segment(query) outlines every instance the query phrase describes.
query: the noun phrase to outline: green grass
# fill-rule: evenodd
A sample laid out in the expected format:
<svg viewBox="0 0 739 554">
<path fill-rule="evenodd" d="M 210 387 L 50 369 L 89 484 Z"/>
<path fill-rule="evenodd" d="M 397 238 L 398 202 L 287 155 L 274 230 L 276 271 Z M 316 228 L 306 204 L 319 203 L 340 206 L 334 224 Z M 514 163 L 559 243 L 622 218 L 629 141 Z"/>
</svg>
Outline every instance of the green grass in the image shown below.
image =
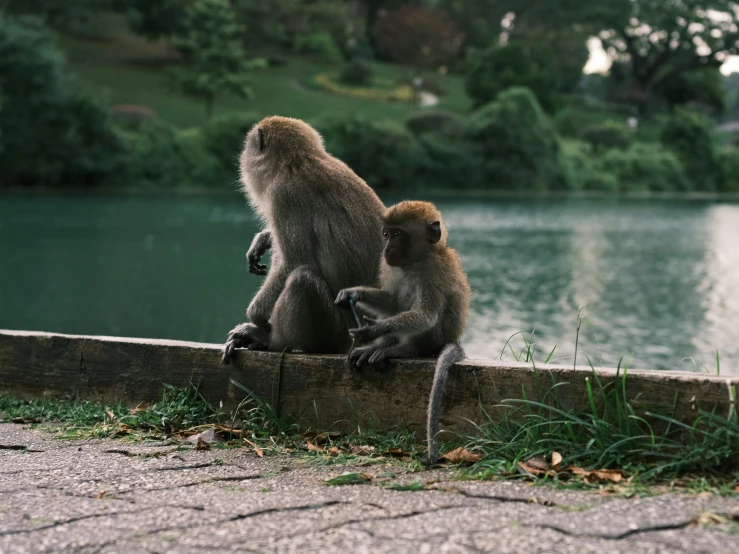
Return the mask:
<svg viewBox="0 0 739 554">
<path fill-rule="evenodd" d="M 150 43 L 129 33 L 118 16 L 102 16 L 98 21 L 98 27 L 106 29 L 105 36 L 60 36 L 60 44 L 68 59 L 70 70 L 84 87 L 102 96 L 112 104 L 135 104 L 151 108 L 162 118 L 179 127 L 199 126 L 206 120 L 204 105 L 170 89 L 163 68 L 172 58 L 162 43 Z M 405 104 L 355 99 L 307 88 L 301 84 L 314 74 L 339 69 L 307 57 L 287 57 L 287 65 L 254 71 L 252 75 L 254 98 L 247 100 L 226 96 L 216 100 L 215 115 L 248 111 L 263 115 L 281 115 L 310 120 L 325 113 L 338 114 L 360 113 L 369 117 L 403 120 L 411 108 Z M 449 94 L 442 97 L 438 107 L 463 112 L 469 109 L 470 103 L 465 94 L 462 78 L 446 75 L 437 77 Z M 388 64 L 372 63 L 378 77 L 401 79 L 405 70 Z"/>
<path fill-rule="evenodd" d="M 468 475 L 480 478 L 495 476 L 519 476 L 525 472 L 525 462 L 532 459 L 551 460 L 554 452 L 563 456 L 559 468 L 544 475 L 544 479 L 569 480 L 573 473 L 565 468 L 574 467 L 589 470 L 610 469 L 621 470 L 637 486 L 685 479 L 688 486 L 709 489 L 724 494 L 739 491 L 739 413 L 735 406 L 731 413 L 719 414 L 714 411 L 699 410 L 693 422 L 683 422 L 664 412 L 636 410 L 628 399 L 628 362 L 619 361 L 615 382 L 605 386 L 600 379 L 589 357 L 583 354 L 593 373 L 586 381 L 588 408 L 578 411 L 568 408 L 560 398 L 560 390 L 566 387 L 568 383 L 552 381 L 550 388 L 539 398 L 531 399 L 522 390 L 522 398 L 506 400 L 498 407 L 495 421 L 481 408 L 488 421 L 476 426 L 476 432 L 466 437 L 466 448 L 483 456 L 483 460 L 469 470 Z M 501 356 L 507 351 L 518 361 L 531 363 L 536 371 L 534 334 L 519 333 L 513 335 L 505 343 Z M 577 349 L 583 322 L 595 333 L 582 305 L 578 312 L 573 365 L 577 363 Z M 720 375 L 720 356 L 716 352 L 716 372 Z M 545 364 L 554 356 L 556 345 L 546 356 Z M 517 336 L 524 346 L 513 346 L 512 342 Z M 736 398 L 737 391 L 734 386 L 731 397 Z"/>
</svg>

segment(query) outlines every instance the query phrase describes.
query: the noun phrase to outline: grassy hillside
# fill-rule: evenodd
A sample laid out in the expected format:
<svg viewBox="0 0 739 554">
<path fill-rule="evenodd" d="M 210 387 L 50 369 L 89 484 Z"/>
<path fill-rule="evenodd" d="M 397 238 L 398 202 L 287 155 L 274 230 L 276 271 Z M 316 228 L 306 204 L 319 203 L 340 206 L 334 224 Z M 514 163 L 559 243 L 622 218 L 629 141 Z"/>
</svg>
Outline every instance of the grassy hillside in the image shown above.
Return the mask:
<svg viewBox="0 0 739 554">
<path fill-rule="evenodd" d="M 205 120 L 205 110 L 201 104 L 172 90 L 168 85 L 164 69 L 173 58 L 164 44 L 149 42 L 130 33 L 121 19 L 115 16 L 103 16 L 92 29 L 96 32 L 84 37 L 61 36 L 59 41 L 68 58 L 71 72 L 77 76 L 82 85 L 102 95 L 113 104 L 132 104 L 146 106 L 156 111 L 160 117 L 180 127 L 197 126 Z M 307 88 L 300 83 L 314 74 L 338 69 L 315 60 L 295 56 L 287 59 L 287 65 L 255 71 L 252 75 L 254 98 L 247 100 L 231 97 L 218 98 L 215 107 L 215 114 L 223 114 L 239 111 L 251 111 L 265 115 L 276 114 L 307 119 L 326 113 L 361 113 L 370 117 L 404 119 L 410 109 L 408 105 L 350 98 Z M 442 97 L 438 107 L 463 112 L 469 109 L 470 103 L 465 93 L 461 77 L 446 75 L 435 78 L 449 92 Z M 378 76 L 401 79 L 405 72 L 397 66 L 375 63 L 374 67 Z"/>
</svg>

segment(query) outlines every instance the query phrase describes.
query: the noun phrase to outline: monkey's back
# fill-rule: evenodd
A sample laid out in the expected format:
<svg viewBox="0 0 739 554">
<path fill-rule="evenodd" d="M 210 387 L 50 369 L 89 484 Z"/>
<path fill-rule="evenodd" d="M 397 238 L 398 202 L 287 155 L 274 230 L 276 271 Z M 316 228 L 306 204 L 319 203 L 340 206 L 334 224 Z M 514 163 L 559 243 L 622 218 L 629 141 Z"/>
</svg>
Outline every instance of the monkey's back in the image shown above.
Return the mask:
<svg viewBox="0 0 739 554">
<path fill-rule="evenodd" d="M 288 175 L 292 186 L 284 188 L 298 194 L 289 200 L 290 213 L 298 213 L 303 221 L 301 225 L 289 226 L 297 232 L 310 234 L 292 238 L 305 242 L 309 250 L 334 293 L 344 288 L 361 285 L 376 285 L 379 263 L 383 245 L 382 232 L 384 206 L 374 191 L 344 163 L 328 154 L 291 167 Z M 275 217 L 281 217 L 280 213 L 274 213 Z"/>
<path fill-rule="evenodd" d="M 446 247 L 441 256 L 442 261 L 439 271 L 443 275 L 442 285 L 445 298 L 442 322 L 442 339 L 445 344 L 459 342 L 465 329 L 468 318 L 471 292 L 467 277 L 463 269 L 458 253 L 454 249 Z"/>
</svg>

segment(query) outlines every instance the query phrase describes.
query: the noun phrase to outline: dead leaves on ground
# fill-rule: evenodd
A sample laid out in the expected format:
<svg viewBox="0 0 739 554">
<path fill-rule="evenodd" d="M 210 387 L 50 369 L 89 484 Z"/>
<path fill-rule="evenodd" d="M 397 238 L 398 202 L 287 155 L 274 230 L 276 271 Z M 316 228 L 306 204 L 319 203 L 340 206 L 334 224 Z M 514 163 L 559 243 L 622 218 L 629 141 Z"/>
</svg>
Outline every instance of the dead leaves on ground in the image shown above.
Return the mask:
<svg viewBox="0 0 739 554">
<path fill-rule="evenodd" d="M 478 462 L 482 460 L 482 456 L 479 454 L 475 454 L 461 447 L 444 454 L 440 457 L 445 460 L 452 463 L 458 463 L 462 462 L 469 463 L 474 463 Z"/>
<path fill-rule="evenodd" d="M 598 469 L 588 470 L 583 468 L 572 466 L 561 468 L 561 464 L 563 459 L 561 454 L 557 452 L 552 452 L 548 460 L 543 456 L 539 456 L 533 457 L 523 462 L 518 462 L 518 471 L 525 476 L 538 477 L 557 477 L 560 479 L 567 479 L 573 476 L 581 478 L 585 482 L 591 484 L 613 484 L 623 482 L 626 478 L 626 474 L 620 469 Z"/>
</svg>

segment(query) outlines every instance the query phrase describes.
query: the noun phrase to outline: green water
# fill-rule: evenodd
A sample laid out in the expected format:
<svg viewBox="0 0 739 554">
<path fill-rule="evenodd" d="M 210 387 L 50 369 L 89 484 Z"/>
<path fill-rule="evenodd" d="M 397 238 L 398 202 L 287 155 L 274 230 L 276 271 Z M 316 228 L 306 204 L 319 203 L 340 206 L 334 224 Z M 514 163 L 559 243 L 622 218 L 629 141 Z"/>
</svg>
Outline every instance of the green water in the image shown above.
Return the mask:
<svg viewBox="0 0 739 554">
<path fill-rule="evenodd" d="M 498 357 L 508 337 L 519 330 L 536 331 L 537 358 L 542 361 L 557 344 L 553 360 L 572 364 L 578 306 L 585 303 L 588 322 L 581 329 L 579 361 L 586 363 L 586 354 L 597 365 L 615 365 L 622 354 L 631 355 L 631 367 L 690 370 L 689 356 L 715 370 L 716 349 L 721 353 L 721 373 L 739 374 L 739 204 L 705 202 L 547 199 L 543 200 L 438 201 L 450 228 L 450 244 L 459 250 L 473 289 L 472 311 L 464 344 L 473 357 Z M 222 342 L 230 328 L 243 320 L 244 310 L 262 279 L 247 273 L 244 254 L 258 225 L 244 199 L 234 196 L 56 197 L 0 196 L 0 328 Z M 524 344 L 517 336 L 513 341 L 519 350 Z"/>
</svg>

